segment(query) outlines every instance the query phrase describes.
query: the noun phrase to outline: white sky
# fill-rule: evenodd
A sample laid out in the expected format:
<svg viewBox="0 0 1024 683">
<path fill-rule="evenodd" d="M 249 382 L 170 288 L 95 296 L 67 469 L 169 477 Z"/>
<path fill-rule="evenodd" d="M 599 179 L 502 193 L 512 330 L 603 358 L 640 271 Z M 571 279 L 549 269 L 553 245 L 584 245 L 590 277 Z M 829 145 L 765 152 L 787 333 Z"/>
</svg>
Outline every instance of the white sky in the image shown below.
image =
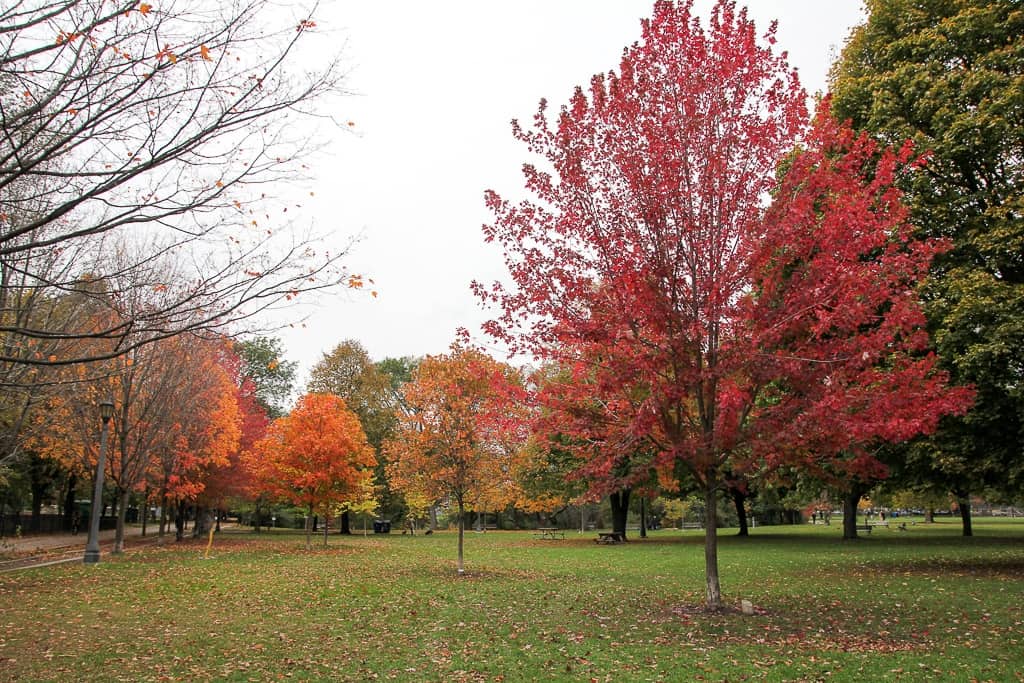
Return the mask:
<svg viewBox="0 0 1024 683">
<path fill-rule="evenodd" d="M 510 134 L 510 119 L 529 120 L 542 96 L 557 110 L 577 84 L 588 84 L 591 74 L 617 68 L 622 49 L 640 37 L 639 19 L 650 14 L 654 0 L 437 0 L 433 2 L 410 0 L 337 0 L 326 3 L 317 19 L 319 27 L 336 35 L 352 70 L 347 86 L 360 94 L 340 100 L 339 118 L 356 122 L 356 135 L 337 134 L 315 166 L 314 200 L 306 203 L 308 222 L 339 237 L 362 234 L 348 266 L 376 280 L 377 299 L 364 294 L 321 297 L 303 327 L 281 331 L 287 359 L 299 361 L 301 383 L 320 356 L 345 339 L 358 339 L 374 358 L 445 352 L 460 325 L 479 335 L 479 324 L 488 317 L 468 289 L 473 279 L 489 282 L 505 274 L 499 247 L 483 243 L 480 226 L 490 220 L 482 195 L 489 187 L 510 198 L 522 195 L 520 167 L 530 157 Z M 778 49 L 786 50 L 809 93 L 824 89 L 827 71 L 852 27 L 864 20 L 860 0 L 748 0 L 750 13 L 760 30 L 778 18 Z M 697 0 L 696 10 L 706 18 L 711 0 Z"/>
</svg>

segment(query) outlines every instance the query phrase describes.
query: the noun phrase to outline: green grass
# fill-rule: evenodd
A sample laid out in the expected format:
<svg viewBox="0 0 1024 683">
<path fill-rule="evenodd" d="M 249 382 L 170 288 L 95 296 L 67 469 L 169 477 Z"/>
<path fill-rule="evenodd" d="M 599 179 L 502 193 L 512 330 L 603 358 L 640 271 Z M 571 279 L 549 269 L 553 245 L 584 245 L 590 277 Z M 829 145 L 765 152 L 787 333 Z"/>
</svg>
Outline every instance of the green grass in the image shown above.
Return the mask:
<svg viewBox="0 0 1024 683">
<path fill-rule="evenodd" d="M 454 572 L 455 535 L 330 538 L 330 547 L 306 553 L 301 535 L 221 534 L 207 560 L 201 543 L 147 549 L 89 567 L 71 564 L 0 575 L 0 680 L 338 680 L 467 681 L 572 680 L 622 681 L 753 680 L 903 680 L 1024 681 L 1024 520 L 980 520 L 973 538 L 961 538 L 955 520 L 901 532 L 879 530 L 857 542 L 842 542 L 837 527 L 760 527 L 746 540 L 724 531 L 719 555 L 724 595 L 732 606 L 751 599 L 756 615 L 704 613 L 702 532 L 659 531 L 648 539 L 617 546 L 596 546 L 593 533 L 568 535 L 565 541 L 539 541 L 524 531 L 466 535 L 467 575 L 460 578 Z"/>
</svg>

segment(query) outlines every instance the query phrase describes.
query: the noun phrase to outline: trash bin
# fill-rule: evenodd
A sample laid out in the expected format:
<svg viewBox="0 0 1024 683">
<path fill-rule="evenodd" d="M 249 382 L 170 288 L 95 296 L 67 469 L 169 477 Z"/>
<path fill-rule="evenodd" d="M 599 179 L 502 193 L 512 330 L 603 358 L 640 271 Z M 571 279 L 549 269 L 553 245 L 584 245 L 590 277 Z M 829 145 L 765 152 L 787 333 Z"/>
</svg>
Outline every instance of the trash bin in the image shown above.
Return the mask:
<svg viewBox="0 0 1024 683">
<path fill-rule="evenodd" d="M 375 534 L 386 534 L 390 533 L 391 524 L 390 520 L 374 520 L 373 525 L 373 530 Z"/>
</svg>

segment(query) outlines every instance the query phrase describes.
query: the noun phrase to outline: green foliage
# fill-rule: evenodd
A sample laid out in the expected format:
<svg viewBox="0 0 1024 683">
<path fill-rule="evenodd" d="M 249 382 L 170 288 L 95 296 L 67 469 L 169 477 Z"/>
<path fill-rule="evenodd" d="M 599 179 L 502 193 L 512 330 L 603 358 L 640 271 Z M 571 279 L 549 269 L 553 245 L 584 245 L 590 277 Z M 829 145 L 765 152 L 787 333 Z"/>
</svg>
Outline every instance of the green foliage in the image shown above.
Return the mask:
<svg viewBox="0 0 1024 683">
<path fill-rule="evenodd" d="M 854 32 L 832 74 L 835 114 L 893 144 L 908 138 L 930 155 L 926 167 L 906 179 L 907 198 L 922 235 L 950 237 L 953 249 L 937 260 L 923 293 L 935 345 L 956 382 L 974 384 L 978 391 L 975 408 L 964 418 L 947 420 L 939 435 L 912 448 L 910 471 L 920 479 L 976 490 L 990 485 L 1017 491 L 1024 482 L 1024 455 L 1020 446 L 1024 433 L 1024 161 L 1024 6 L 1017 0 L 868 0 L 869 21 Z"/>
<path fill-rule="evenodd" d="M 729 593 L 753 601 L 755 616 L 703 612 L 703 538 L 696 532 L 654 531 L 650 538 L 610 547 L 595 545 L 592 534 L 567 533 L 565 540 L 540 541 L 527 532 L 485 533 L 474 537 L 475 566 L 462 579 L 447 572 L 453 532 L 411 536 L 330 537 L 328 549 L 305 553 L 300 533 L 281 531 L 216 535 L 209 559 L 202 559 L 205 543 L 154 546 L 90 567 L 72 563 L 0 576 L 5 681 L 143 680 L 520 681 L 857 680 L 1013 680 L 1024 667 L 1020 604 L 1024 604 L 1022 520 L 978 521 L 978 538 L 962 540 L 952 519 L 902 532 L 881 529 L 855 543 L 841 542 L 837 525 L 757 528 L 748 539 L 722 536 L 722 556 L 729 564 Z"/>
<path fill-rule="evenodd" d="M 270 418 L 275 419 L 284 415 L 286 406 L 295 384 L 297 362 L 283 360 L 284 350 L 280 339 L 263 336 L 237 342 L 235 348 L 243 362 L 242 376 L 249 379 L 254 383 L 257 400 Z"/>
<path fill-rule="evenodd" d="M 344 398 L 349 408 L 358 416 L 369 441 L 378 451 L 383 440 L 387 437 L 394 425 L 394 412 L 389 404 L 390 378 L 378 370 L 365 349 L 358 341 L 346 340 L 335 347 L 329 354 L 325 354 L 312 369 L 306 391 L 313 393 L 330 393 Z"/>
<path fill-rule="evenodd" d="M 376 363 L 377 370 L 388 377 L 390 381 L 392 392 L 397 396 L 402 385 L 411 381 L 414 373 L 419 363 L 419 359 L 407 356 L 398 358 L 388 357 Z"/>
</svg>

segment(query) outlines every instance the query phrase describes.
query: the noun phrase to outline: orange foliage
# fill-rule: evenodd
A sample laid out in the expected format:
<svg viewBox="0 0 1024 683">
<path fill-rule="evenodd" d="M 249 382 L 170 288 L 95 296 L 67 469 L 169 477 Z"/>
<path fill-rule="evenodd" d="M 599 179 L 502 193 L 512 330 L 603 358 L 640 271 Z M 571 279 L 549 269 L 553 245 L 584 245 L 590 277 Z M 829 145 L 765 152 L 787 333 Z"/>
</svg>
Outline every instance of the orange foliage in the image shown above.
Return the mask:
<svg viewBox="0 0 1024 683">
<path fill-rule="evenodd" d="M 246 457 L 259 489 L 273 498 L 287 501 L 329 515 L 333 507 L 341 503 L 358 502 L 372 486 L 372 469 L 376 464 L 376 459 L 357 416 L 347 406 L 343 398 L 330 394 L 307 394 L 300 398 L 294 410 L 288 415 L 273 421 L 265 437 L 257 442 Z"/>
<path fill-rule="evenodd" d="M 230 466 L 230 455 L 237 453 L 241 434 L 242 415 L 239 410 L 236 387 L 223 367 L 207 359 L 210 364 L 203 368 L 201 376 L 194 376 L 193 392 L 185 393 L 191 410 L 181 412 L 174 428 L 176 436 L 172 445 L 160 460 L 160 472 L 162 488 L 171 500 L 194 500 L 205 491 L 207 478 L 216 470 Z"/>
<path fill-rule="evenodd" d="M 392 487 L 408 495 L 435 500 L 446 498 L 458 506 L 461 518 L 465 508 L 498 509 L 515 500 L 517 488 L 512 476 L 512 460 L 517 448 L 507 424 L 514 416 L 505 403 L 506 388 L 517 383 L 514 370 L 477 351 L 454 347 L 449 355 L 427 357 L 420 363 L 413 381 L 405 385 L 403 392 L 409 412 L 400 416 L 395 435 L 385 446 L 389 461 L 387 474 Z"/>
</svg>

